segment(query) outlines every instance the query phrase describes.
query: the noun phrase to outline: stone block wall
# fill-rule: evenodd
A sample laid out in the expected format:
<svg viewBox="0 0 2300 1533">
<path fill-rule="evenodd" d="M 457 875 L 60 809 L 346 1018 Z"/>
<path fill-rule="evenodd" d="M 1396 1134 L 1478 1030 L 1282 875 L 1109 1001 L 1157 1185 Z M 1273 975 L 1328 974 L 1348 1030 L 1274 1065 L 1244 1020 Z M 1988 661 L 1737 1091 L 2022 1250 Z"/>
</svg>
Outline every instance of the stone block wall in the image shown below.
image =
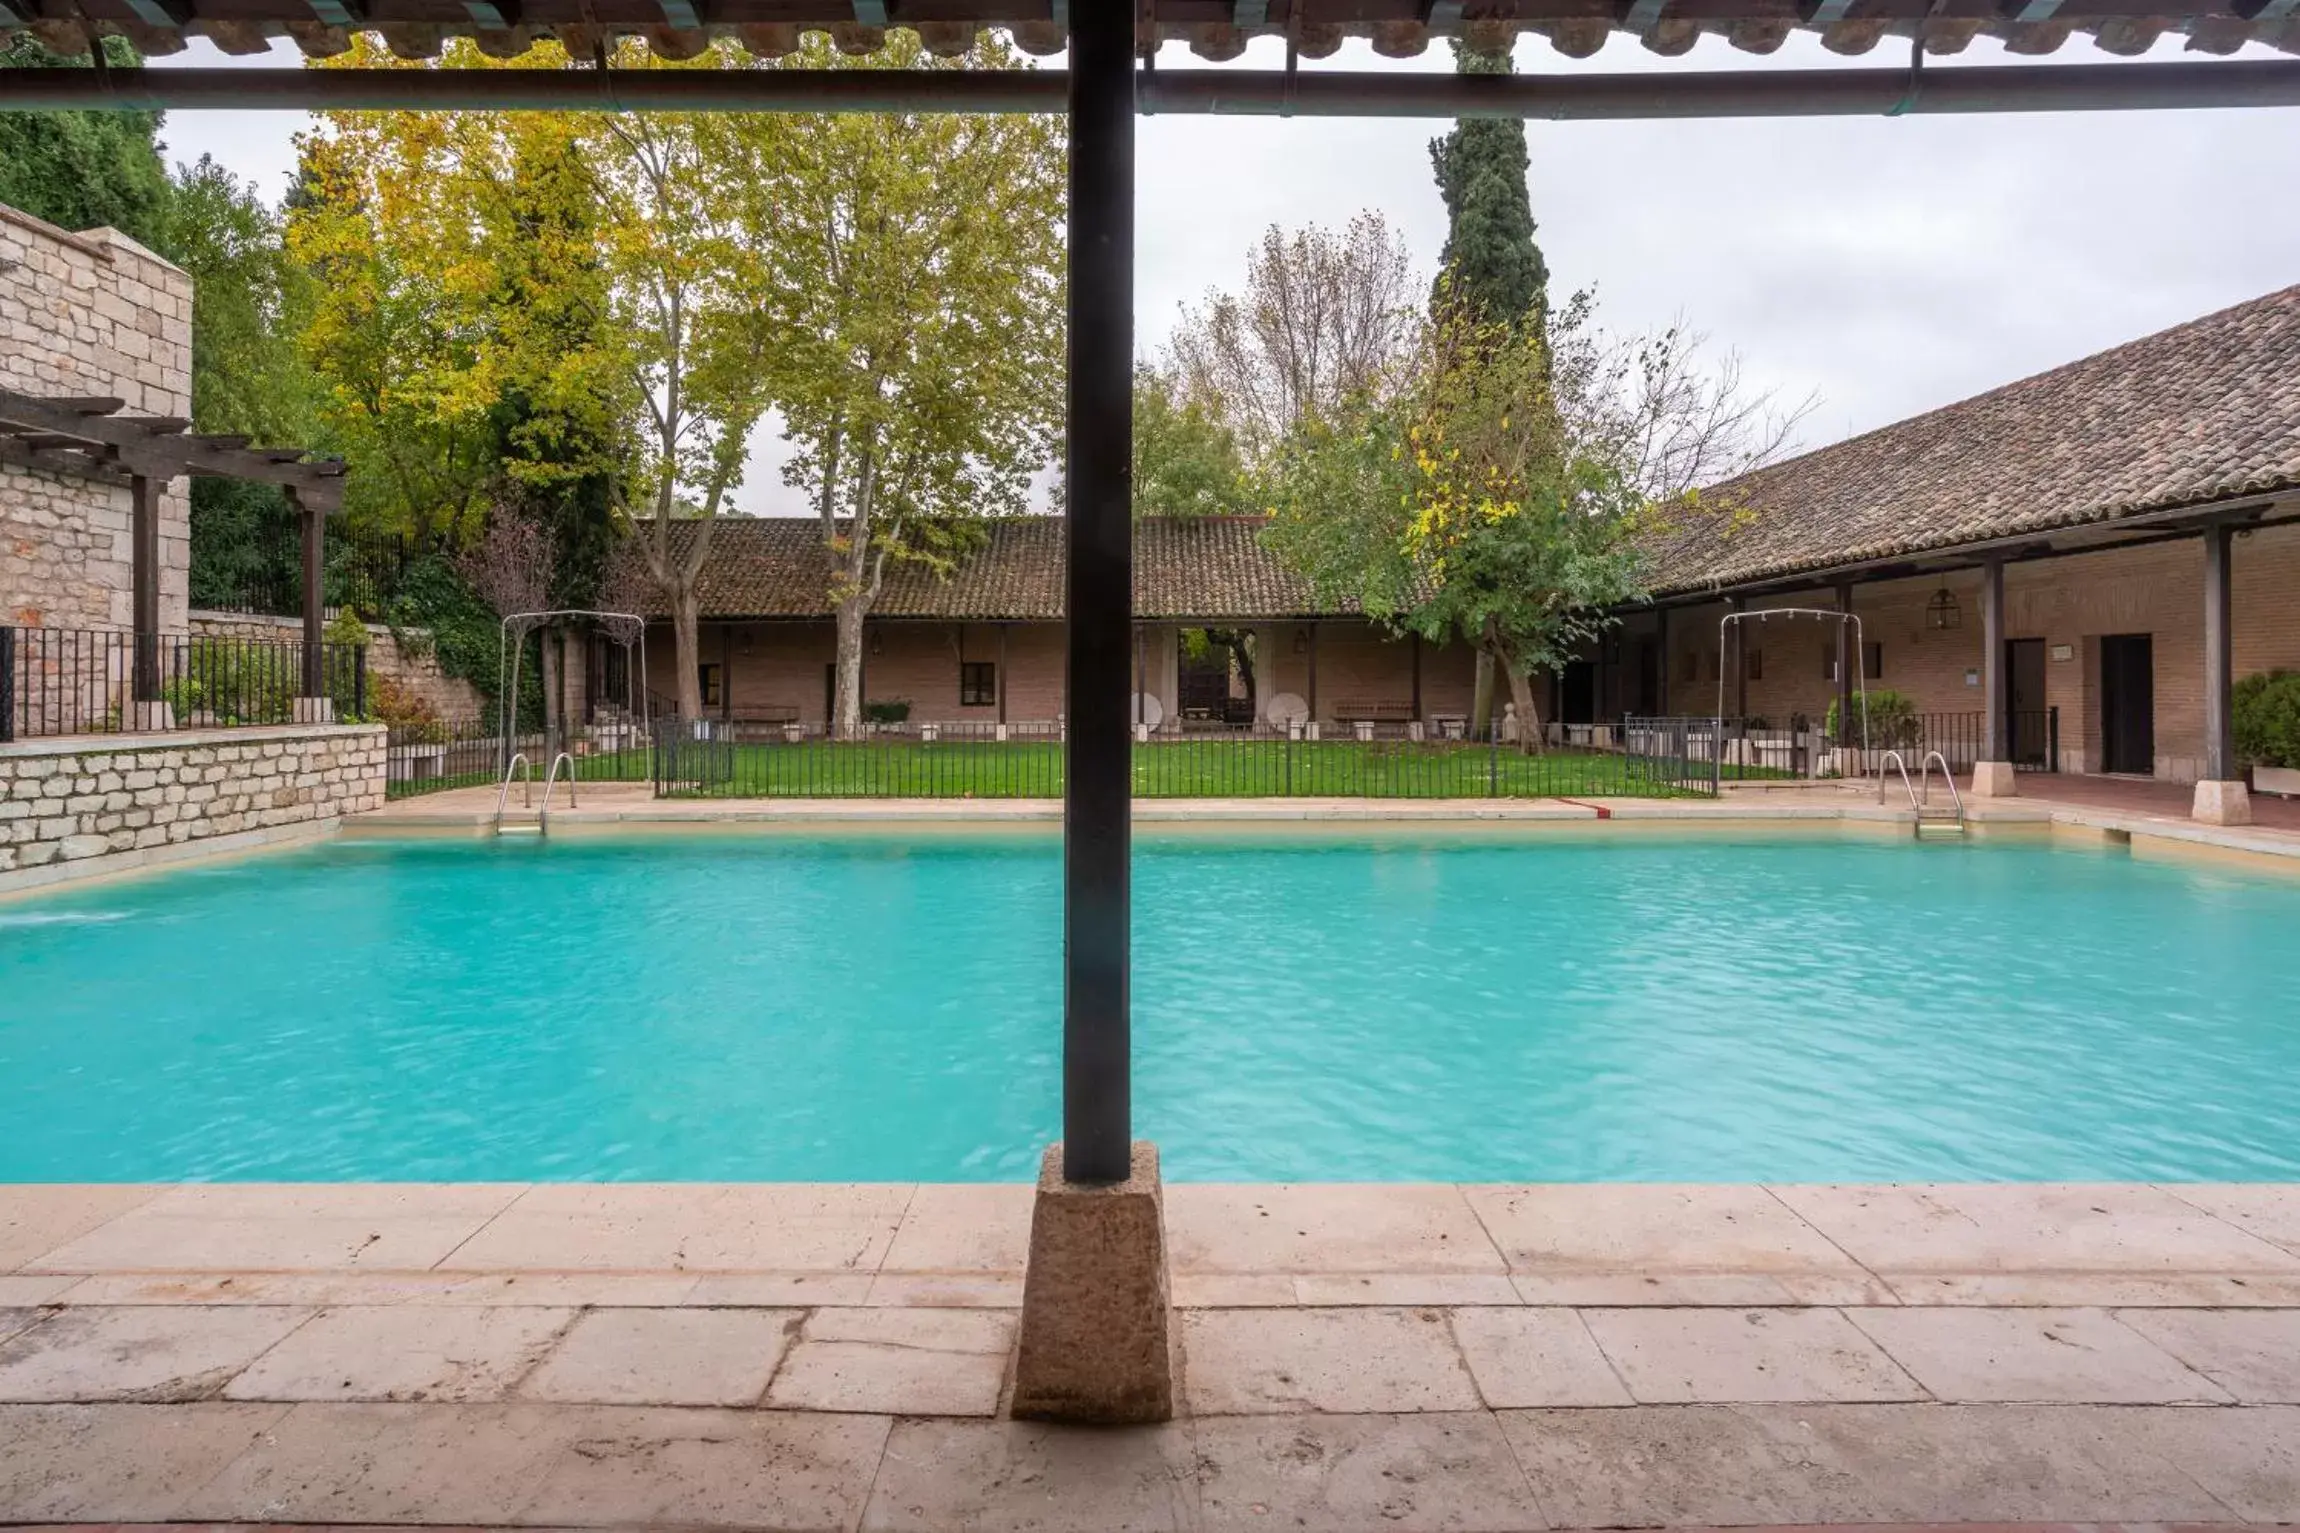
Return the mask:
<svg viewBox="0 0 2300 1533">
<path fill-rule="evenodd" d="M 91 873 L 177 847 L 322 822 L 381 807 L 385 798 L 385 729 L 380 726 L 305 726 L 26 742 L 0 747 L 0 889 L 15 875 L 83 862 Z"/>
<path fill-rule="evenodd" d="M 189 416 L 192 288 L 188 274 L 112 229 L 72 234 L 0 204 L 0 388 L 46 397 L 121 397 L 129 414 Z M 0 622 L 31 626 L 125 630 L 132 627 L 131 497 L 126 487 L 0 463 Z M 161 620 L 163 631 L 184 632 L 188 616 L 189 508 L 186 482 L 176 481 L 160 500 Z"/>
<path fill-rule="evenodd" d="M 443 672 L 425 630 L 409 629 L 402 636 L 383 624 L 365 624 L 369 640 L 367 662 L 369 677 L 388 677 L 431 707 L 442 719 L 453 722 L 493 717 L 477 689 L 468 682 Z M 190 630 L 194 636 L 275 639 L 300 643 L 303 630 L 299 619 L 194 610 L 190 616 Z"/>
</svg>

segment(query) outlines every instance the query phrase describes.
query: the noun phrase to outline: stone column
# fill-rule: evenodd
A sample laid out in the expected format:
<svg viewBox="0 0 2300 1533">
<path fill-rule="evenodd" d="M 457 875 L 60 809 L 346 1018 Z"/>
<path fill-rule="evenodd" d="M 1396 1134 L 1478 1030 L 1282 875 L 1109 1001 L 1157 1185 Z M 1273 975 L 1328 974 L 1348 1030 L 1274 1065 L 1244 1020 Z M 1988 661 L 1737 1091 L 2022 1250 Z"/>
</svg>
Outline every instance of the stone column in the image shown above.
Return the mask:
<svg viewBox="0 0 2300 1533">
<path fill-rule="evenodd" d="M 2202 777 L 2195 786 L 2191 816 L 2200 822 L 2219 825 L 2241 825 L 2251 823 L 2248 789 L 2237 768 L 2232 733 L 2232 548 L 2236 527 L 2226 523 L 2216 523 L 2205 528 L 2204 756 Z"/>
<path fill-rule="evenodd" d="M 2017 785 L 2006 738 L 2008 682 L 2006 664 L 2003 561 L 1991 558 L 1984 566 L 1982 591 L 1984 704 L 1981 749 L 1973 770 L 1971 793 L 1976 797 L 2016 797 Z"/>
</svg>

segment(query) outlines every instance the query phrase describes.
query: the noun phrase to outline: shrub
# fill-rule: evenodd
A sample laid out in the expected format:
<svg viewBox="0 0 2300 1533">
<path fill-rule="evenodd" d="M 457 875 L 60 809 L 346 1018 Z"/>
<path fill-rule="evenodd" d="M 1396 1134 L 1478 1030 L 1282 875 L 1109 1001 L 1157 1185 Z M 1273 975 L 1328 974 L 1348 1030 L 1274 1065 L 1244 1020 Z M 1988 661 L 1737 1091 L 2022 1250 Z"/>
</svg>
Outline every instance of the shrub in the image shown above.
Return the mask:
<svg viewBox="0 0 2300 1533">
<path fill-rule="evenodd" d="M 283 645 L 243 642 L 227 638 L 193 637 L 184 653 L 181 673 L 165 679 L 161 692 L 180 720 L 235 725 L 288 722 L 293 716 L 293 702 L 302 681 L 293 650 Z"/>
<path fill-rule="evenodd" d="M 1866 693 L 1866 745 L 1872 749 L 1908 748 L 1920 744 L 1923 738 L 1922 722 L 1912 701 L 1905 695 L 1889 689 L 1878 689 Z M 1840 701 L 1832 701 L 1827 713 L 1824 728 L 1831 739 L 1857 746 L 1863 739 L 1861 704 L 1862 694 L 1853 695 L 1853 716 L 1850 730 L 1840 730 Z"/>
<path fill-rule="evenodd" d="M 401 743 L 440 743 L 449 739 L 449 729 L 445 721 L 428 701 L 390 675 L 375 675 L 370 678 L 370 713 L 373 720 L 390 726 Z"/>
<path fill-rule="evenodd" d="M 340 608 L 337 616 L 327 624 L 323 634 L 324 642 L 333 645 L 358 648 L 367 647 L 372 640 L 367 627 L 352 608 Z"/>
<path fill-rule="evenodd" d="M 870 700 L 863 703 L 862 714 L 867 722 L 879 724 L 894 724 L 908 720 L 912 706 L 909 700 L 895 699 L 891 700 Z"/>
<path fill-rule="evenodd" d="M 2300 671 L 2274 671 L 2247 676 L 2233 687 L 2231 724 L 2236 752 L 2242 761 L 2253 766 L 2300 768 Z"/>
</svg>

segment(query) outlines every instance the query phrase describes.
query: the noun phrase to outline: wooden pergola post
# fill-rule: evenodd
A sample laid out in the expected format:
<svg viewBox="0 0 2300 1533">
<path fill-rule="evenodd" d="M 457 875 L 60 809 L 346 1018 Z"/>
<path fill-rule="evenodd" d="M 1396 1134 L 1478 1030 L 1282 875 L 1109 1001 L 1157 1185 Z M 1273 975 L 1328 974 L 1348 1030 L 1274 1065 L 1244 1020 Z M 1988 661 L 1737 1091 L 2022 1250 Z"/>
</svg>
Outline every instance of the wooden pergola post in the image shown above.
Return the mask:
<svg viewBox="0 0 2300 1533">
<path fill-rule="evenodd" d="M 131 579 L 133 648 L 131 693 L 138 717 L 134 720 L 136 728 L 167 728 L 170 722 L 161 718 L 160 611 L 159 501 L 166 482 L 139 474 L 131 478 Z"/>
</svg>

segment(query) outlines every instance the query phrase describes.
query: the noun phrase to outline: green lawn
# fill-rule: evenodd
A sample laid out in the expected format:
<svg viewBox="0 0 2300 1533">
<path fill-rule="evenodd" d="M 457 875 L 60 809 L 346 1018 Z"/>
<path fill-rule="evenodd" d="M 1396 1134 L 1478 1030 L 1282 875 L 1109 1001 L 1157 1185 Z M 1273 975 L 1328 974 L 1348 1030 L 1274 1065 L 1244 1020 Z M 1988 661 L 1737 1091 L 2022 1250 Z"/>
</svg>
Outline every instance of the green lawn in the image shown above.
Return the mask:
<svg viewBox="0 0 2300 1533">
<path fill-rule="evenodd" d="M 1629 795 L 1670 797 L 1680 790 L 1648 780 L 1620 755 L 1561 751 L 1529 756 L 1508 748 L 1432 743 L 1207 739 L 1134 746 L 1134 795 L 1141 798 L 1232 797 L 1382 797 L 1415 798 Z M 794 745 L 706 745 L 679 751 L 677 796 L 758 797 L 1057 797 L 1062 792 L 1062 748 L 1057 742 L 922 742 L 883 740 L 848 744 L 812 741 Z"/>
</svg>

